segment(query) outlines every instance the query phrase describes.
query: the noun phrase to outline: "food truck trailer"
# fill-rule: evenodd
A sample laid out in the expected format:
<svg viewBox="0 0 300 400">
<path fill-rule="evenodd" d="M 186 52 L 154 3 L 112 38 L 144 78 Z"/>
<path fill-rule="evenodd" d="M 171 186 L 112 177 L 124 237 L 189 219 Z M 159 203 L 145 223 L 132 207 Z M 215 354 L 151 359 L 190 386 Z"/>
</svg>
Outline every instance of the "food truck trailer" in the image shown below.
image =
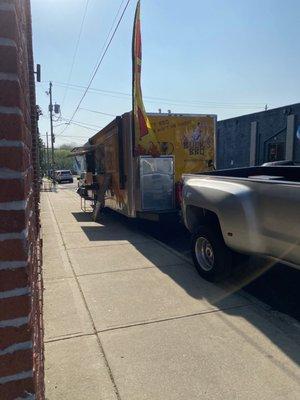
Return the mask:
<svg viewBox="0 0 300 400">
<path fill-rule="evenodd" d="M 85 181 L 78 191 L 80 195 L 93 201 L 94 218 L 96 218 L 102 207 L 108 207 L 132 218 L 143 218 L 158 220 L 162 214 L 177 212 L 179 208 L 178 200 L 176 194 L 183 173 L 189 173 L 207 171 L 213 169 L 215 154 L 215 144 L 216 116 L 200 114 L 166 114 L 160 113 L 147 115 L 157 139 L 159 154 L 153 155 L 142 153 L 139 136 L 132 128 L 133 122 L 132 111 L 117 117 L 104 128 L 92 137 L 83 147 L 73 149 L 72 155 L 76 157 L 78 164 L 85 165 Z"/>
</svg>

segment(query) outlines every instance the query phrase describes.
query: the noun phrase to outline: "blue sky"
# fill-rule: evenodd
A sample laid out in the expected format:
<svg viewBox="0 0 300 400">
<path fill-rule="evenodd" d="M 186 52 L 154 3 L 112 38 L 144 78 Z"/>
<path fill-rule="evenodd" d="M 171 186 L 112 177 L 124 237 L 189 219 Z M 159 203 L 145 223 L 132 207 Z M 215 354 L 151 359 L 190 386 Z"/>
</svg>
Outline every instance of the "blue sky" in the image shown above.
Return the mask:
<svg viewBox="0 0 300 400">
<path fill-rule="evenodd" d="M 299 102 L 299 77 L 300 55 L 299 49 L 300 25 L 300 2 L 296 0 L 185 0 L 141 0 L 141 11 L 143 58 L 142 85 L 146 110 L 153 113 L 157 110 L 190 113 L 216 113 L 219 120 L 262 110 L 265 104 L 274 107 Z M 66 93 L 65 84 L 68 80 L 75 48 L 85 7 L 86 0 L 31 0 L 32 8 L 35 62 L 42 64 L 42 83 L 37 83 L 37 101 L 44 113 L 39 125 L 42 137 L 50 130 L 47 110 L 49 99 L 45 93 L 51 79 L 53 83 L 53 100 L 62 105 L 62 120 L 56 122 L 56 145 L 73 142 L 81 145 L 101 127 L 106 125 L 113 117 L 94 113 L 80 109 L 74 118 L 77 122 L 87 124 L 88 129 L 72 124 L 59 136 L 64 127 L 63 123 L 71 116 L 83 92 L 81 88 L 70 86 Z M 136 0 L 131 0 L 130 4 L 107 54 L 91 86 L 100 90 L 88 93 L 80 107 L 115 115 L 119 115 L 131 109 L 131 45 L 132 27 Z M 90 77 L 120 4 L 122 0 L 90 0 L 70 83 L 79 86 L 86 86 Z"/>
</svg>

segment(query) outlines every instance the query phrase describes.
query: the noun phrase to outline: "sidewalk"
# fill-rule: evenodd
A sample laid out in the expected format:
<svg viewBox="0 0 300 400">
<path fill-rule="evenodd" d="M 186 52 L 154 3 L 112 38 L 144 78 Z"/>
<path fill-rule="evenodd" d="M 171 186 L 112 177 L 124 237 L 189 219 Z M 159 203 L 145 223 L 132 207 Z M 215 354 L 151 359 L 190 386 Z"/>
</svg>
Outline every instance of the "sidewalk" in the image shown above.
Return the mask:
<svg viewBox="0 0 300 400">
<path fill-rule="evenodd" d="M 299 326 L 271 316 L 267 310 L 240 294 L 231 294 L 221 288 L 202 280 L 191 265 L 178 255 L 156 241 L 130 228 L 113 215 L 105 215 L 101 224 L 92 222 L 88 214 L 80 212 L 79 199 L 75 193 L 65 188 L 54 192 L 42 194 L 42 222 L 44 246 L 44 274 L 45 296 L 44 302 L 46 377 L 46 396 L 48 400 L 145 400 L 220 400 L 253 400 L 295 400 L 300 397 L 300 375 L 299 371 L 300 349 Z"/>
</svg>

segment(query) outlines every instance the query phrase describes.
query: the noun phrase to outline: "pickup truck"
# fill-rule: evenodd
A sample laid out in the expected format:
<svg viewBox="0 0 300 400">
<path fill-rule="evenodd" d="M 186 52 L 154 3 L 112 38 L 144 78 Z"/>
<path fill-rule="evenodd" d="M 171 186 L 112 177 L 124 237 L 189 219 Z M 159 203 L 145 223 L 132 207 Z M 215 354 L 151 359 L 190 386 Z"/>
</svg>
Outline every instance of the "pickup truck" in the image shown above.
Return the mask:
<svg viewBox="0 0 300 400">
<path fill-rule="evenodd" d="M 183 175 L 182 202 L 182 212 L 185 225 L 192 234 L 192 254 L 195 265 L 201 276 L 210 281 L 217 281 L 229 276 L 234 267 L 235 253 L 251 255 L 267 256 L 293 267 L 300 269 L 300 166 L 260 166 L 254 167 L 215 171 L 204 173 Z"/>
</svg>

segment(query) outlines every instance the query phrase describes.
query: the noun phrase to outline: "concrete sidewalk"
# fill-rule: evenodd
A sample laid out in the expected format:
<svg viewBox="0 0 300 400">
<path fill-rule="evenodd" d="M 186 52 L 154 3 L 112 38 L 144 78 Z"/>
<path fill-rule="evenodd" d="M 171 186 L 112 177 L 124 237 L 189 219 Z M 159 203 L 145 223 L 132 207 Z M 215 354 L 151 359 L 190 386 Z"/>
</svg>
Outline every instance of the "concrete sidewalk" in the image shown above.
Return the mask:
<svg viewBox="0 0 300 400">
<path fill-rule="evenodd" d="M 255 399 L 264 400 L 286 399 L 295 400 L 300 398 L 300 377 L 299 368 L 300 350 L 298 325 L 273 316 L 265 309 L 241 294 L 235 294 L 202 280 L 191 265 L 173 251 L 134 230 L 113 215 L 105 215 L 101 224 L 92 222 L 89 215 L 81 212 L 77 195 L 69 190 L 59 188 L 57 192 L 42 193 L 42 222 L 44 246 L 44 273 L 45 295 L 44 305 L 46 376 L 46 397 L 50 400 L 99 400 L 104 399 L 138 400 Z"/>
</svg>

